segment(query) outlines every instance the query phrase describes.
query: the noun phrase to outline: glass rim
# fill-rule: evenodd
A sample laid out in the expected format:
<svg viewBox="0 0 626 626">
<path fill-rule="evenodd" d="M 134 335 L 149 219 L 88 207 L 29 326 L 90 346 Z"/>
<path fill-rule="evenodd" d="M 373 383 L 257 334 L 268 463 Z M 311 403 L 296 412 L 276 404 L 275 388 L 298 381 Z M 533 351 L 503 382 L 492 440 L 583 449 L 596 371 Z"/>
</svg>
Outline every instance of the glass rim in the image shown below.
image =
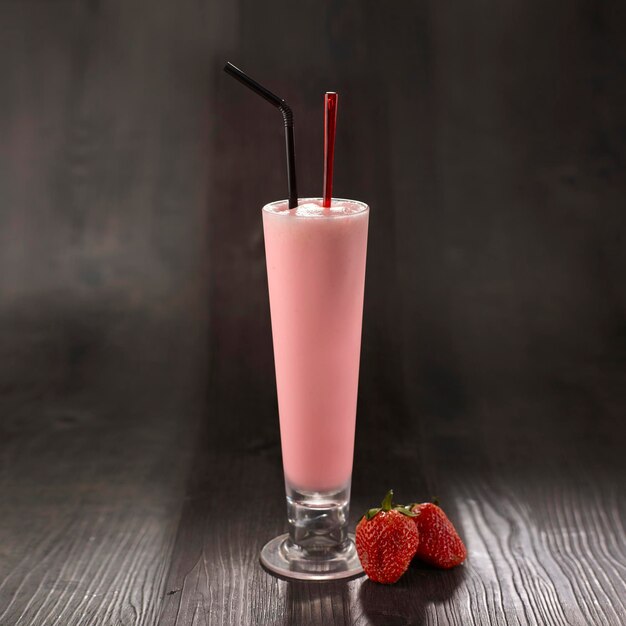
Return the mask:
<svg viewBox="0 0 626 626">
<path fill-rule="evenodd" d="M 332 197 L 331 202 L 337 201 L 351 203 L 359 206 L 363 209 L 355 213 L 341 214 L 301 215 L 296 215 L 290 214 L 288 210 L 280 211 L 273 211 L 268 208 L 279 204 L 288 203 L 288 199 L 278 200 L 265 204 L 262 208 L 262 212 L 272 215 L 281 216 L 288 215 L 293 219 L 338 219 L 356 217 L 368 213 L 370 209 L 369 205 L 362 201 L 345 198 Z M 304 198 L 299 198 L 299 202 L 316 201 L 322 202 L 323 198 L 319 197 L 306 197 Z"/>
</svg>

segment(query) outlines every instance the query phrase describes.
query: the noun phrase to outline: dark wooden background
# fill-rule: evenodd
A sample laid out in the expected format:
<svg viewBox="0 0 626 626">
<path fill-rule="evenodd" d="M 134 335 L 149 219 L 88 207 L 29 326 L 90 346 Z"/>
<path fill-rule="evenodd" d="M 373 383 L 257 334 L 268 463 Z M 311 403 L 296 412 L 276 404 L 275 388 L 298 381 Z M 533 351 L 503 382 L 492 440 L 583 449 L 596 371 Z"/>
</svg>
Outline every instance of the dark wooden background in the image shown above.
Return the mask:
<svg viewBox="0 0 626 626">
<path fill-rule="evenodd" d="M 4 0 L 0 13 L 0 625 L 229 624 L 625 624 L 626 412 L 626 8 L 619 0 L 512 2 L 236 1 Z M 295 111 L 301 196 L 321 192 L 322 93 L 340 91 L 335 193 L 372 204 L 353 496 L 353 518 L 393 487 L 401 501 L 438 496 L 469 546 L 468 564 L 449 573 L 415 567 L 394 587 L 379 586 L 364 579 L 332 584 L 293 583 L 273 578 L 257 564 L 262 544 L 286 529 L 260 207 L 286 194 L 280 116 L 220 71 L 229 58 L 287 99 Z"/>
</svg>

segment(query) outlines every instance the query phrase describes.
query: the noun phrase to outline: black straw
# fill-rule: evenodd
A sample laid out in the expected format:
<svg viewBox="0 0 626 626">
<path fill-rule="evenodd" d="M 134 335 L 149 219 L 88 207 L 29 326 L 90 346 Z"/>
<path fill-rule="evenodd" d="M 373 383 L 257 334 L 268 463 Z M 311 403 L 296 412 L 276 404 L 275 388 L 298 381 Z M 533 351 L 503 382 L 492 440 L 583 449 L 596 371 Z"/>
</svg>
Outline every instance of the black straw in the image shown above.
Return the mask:
<svg viewBox="0 0 626 626">
<path fill-rule="evenodd" d="M 288 189 L 289 197 L 289 208 L 294 208 L 298 206 L 298 199 L 296 177 L 295 156 L 293 122 L 293 114 L 288 104 L 282 99 L 268 90 L 231 63 L 227 62 L 223 70 L 252 90 L 281 111 L 284 120 L 287 164 Z"/>
</svg>

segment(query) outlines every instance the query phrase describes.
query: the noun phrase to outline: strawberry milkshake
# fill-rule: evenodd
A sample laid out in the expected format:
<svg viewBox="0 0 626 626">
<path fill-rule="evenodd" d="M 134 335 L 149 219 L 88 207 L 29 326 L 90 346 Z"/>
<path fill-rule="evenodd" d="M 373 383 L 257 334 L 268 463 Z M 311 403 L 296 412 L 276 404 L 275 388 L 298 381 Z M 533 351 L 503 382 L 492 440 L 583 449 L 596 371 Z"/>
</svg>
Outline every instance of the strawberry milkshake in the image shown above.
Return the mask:
<svg viewBox="0 0 626 626">
<path fill-rule="evenodd" d="M 361 571 L 355 549 L 347 530 L 355 429 L 369 209 L 367 205 L 353 200 L 333 199 L 330 208 L 323 207 L 321 199 L 301 199 L 297 207 L 289 209 L 286 201 L 271 203 L 262 208 L 284 472 L 290 533 L 281 549 L 289 562 L 289 577 L 296 577 L 300 566 L 305 579 L 341 577 Z M 282 566 L 272 559 L 277 550 L 270 542 L 262 554 L 262 561 L 276 572 Z"/>
<path fill-rule="evenodd" d="M 287 210 L 286 202 L 276 202 L 263 207 L 263 219 L 273 336 L 283 461 L 286 482 L 292 488 L 305 492 L 329 492 L 344 489 L 350 481 L 353 454 L 365 275 L 365 260 L 367 241 L 368 207 L 360 202 L 334 199 L 331 209 L 322 209 L 320 200 L 301 200 L 298 208 Z"/>
<path fill-rule="evenodd" d="M 285 202 L 276 202 L 263 207 L 263 217 L 284 472 L 287 486 L 298 491 L 313 493 L 340 491 L 350 483 L 353 455 L 362 318 L 368 221 L 368 207 L 360 202 L 335 199 L 329 209 L 322 208 L 320 200 L 303 199 L 297 208 L 288 210 Z"/>
<path fill-rule="evenodd" d="M 369 207 L 358 201 L 333 199 L 332 192 L 338 94 L 328 90 L 324 97 L 324 141 L 323 198 L 299 199 L 297 187 L 293 112 L 287 102 L 228 61 L 223 70 L 281 112 L 285 134 L 288 200 L 267 204 L 262 210 L 269 289 L 289 532 L 272 539 L 261 550 L 260 561 L 267 570 L 284 577 L 306 580 L 328 580 L 352 577 L 363 573 L 353 538 L 347 531 L 355 426 Z"/>
</svg>

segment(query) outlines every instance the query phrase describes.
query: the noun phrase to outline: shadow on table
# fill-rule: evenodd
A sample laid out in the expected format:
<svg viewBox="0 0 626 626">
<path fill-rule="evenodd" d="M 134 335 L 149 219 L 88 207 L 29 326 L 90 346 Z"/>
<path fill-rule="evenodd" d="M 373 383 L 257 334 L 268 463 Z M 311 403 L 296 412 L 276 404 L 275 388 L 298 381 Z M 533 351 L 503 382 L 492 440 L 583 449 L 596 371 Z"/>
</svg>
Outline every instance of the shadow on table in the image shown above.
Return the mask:
<svg viewBox="0 0 626 626">
<path fill-rule="evenodd" d="M 286 611 L 284 624 L 303 626 L 323 624 L 329 619 L 333 623 L 349 623 L 349 617 L 351 613 L 351 601 L 354 597 L 354 589 L 351 594 L 348 581 L 324 582 L 313 583 L 294 581 L 288 581 L 286 593 Z"/>
<path fill-rule="evenodd" d="M 460 567 L 446 571 L 433 569 L 425 565 L 413 564 L 399 582 L 392 585 L 382 585 L 367 579 L 362 583 L 358 597 L 361 608 L 372 626 L 417 626 L 425 622 L 426 609 L 428 605 L 444 603 L 450 599 L 465 577 L 465 567 Z"/>
<path fill-rule="evenodd" d="M 427 606 L 445 603 L 452 598 L 457 588 L 465 578 L 465 567 L 460 567 L 446 571 L 438 570 L 415 563 L 395 585 L 381 585 L 366 578 L 354 580 L 352 584 L 345 581 L 312 584 L 289 580 L 286 591 L 286 605 L 285 624 L 297 624 L 301 625 L 316 624 L 330 616 L 338 623 L 350 623 L 357 619 L 360 624 L 364 615 L 367 619 L 366 623 L 372 626 L 419 626 L 425 622 Z"/>
</svg>

